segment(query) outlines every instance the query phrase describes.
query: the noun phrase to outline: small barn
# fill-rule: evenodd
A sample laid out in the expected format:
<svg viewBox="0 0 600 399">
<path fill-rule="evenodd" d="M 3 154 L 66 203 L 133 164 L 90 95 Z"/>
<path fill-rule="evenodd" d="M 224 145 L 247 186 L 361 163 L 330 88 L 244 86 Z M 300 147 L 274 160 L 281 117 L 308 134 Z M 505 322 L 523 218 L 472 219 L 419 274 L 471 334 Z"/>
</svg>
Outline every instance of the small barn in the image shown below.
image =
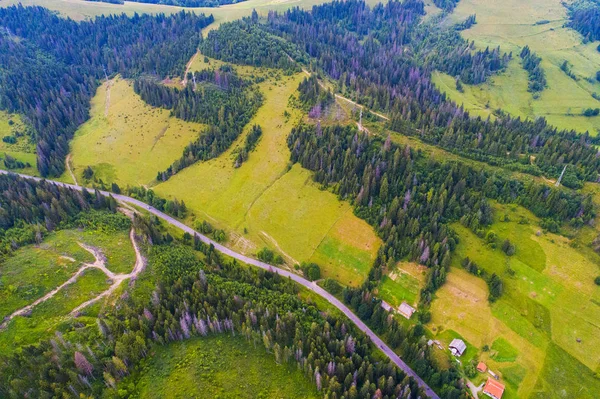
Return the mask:
<svg viewBox="0 0 600 399">
<path fill-rule="evenodd" d="M 489 377 L 483 389 L 483 393 L 488 396 L 494 399 L 501 399 L 504 391 L 505 390 L 505 386 L 499 382 Z"/>
<path fill-rule="evenodd" d="M 383 309 L 389 312 L 393 310 L 392 306 L 386 302 L 385 301 L 381 301 L 381 304 L 380 304 Z"/>
<path fill-rule="evenodd" d="M 463 340 L 457 339 L 453 339 L 449 346 L 450 351 L 451 351 L 454 356 L 459 357 L 463 355 L 463 354 L 466 350 L 466 345 Z"/>
<path fill-rule="evenodd" d="M 485 373 L 487 370 L 487 365 L 483 362 L 479 362 L 477 366 L 477 370 L 482 373 Z"/>
<path fill-rule="evenodd" d="M 401 302 L 403 303 L 398 307 L 398 312 L 403 316 L 409 320 L 416 311 L 417 310 L 405 302 Z"/>
</svg>

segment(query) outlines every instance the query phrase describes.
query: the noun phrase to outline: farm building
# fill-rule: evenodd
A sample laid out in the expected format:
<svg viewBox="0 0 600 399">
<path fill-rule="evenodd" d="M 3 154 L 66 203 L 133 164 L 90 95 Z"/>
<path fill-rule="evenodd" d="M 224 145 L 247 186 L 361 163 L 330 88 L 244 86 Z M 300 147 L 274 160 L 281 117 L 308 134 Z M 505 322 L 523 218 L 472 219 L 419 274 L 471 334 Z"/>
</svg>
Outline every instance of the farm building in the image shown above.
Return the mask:
<svg viewBox="0 0 600 399">
<path fill-rule="evenodd" d="M 401 302 L 403 303 L 398 307 L 398 312 L 403 316 L 409 320 L 416 311 L 416 309 L 409 305 L 405 302 Z"/>
<path fill-rule="evenodd" d="M 483 362 L 479 362 L 478 367 L 477 365 L 477 370 L 482 373 L 485 373 L 487 370 L 487 365 Z"/>
<path fill-rule="evenodd" d="M 459 357 L 465 352 L 466 348 L 466 344 L 462 340 L 458 339 L 453 339 L 449 346 L 449 348 L 453 355 Z"/>
<path fill-rule="evenodd" d="M 393 310 L 392 306 L 386 302 L 385 301 L 381 301 L 381 304 L 380 304 L 383 309 L 389 312 Z"/>
<path fill-rule="evenodd" d="M 489 377 L 483 389 L 483 393 L 488 396 L 494 399 L 501 399 L 502 396 L 505 388 L 505 386 L 499 382 Z"/>
</svg>

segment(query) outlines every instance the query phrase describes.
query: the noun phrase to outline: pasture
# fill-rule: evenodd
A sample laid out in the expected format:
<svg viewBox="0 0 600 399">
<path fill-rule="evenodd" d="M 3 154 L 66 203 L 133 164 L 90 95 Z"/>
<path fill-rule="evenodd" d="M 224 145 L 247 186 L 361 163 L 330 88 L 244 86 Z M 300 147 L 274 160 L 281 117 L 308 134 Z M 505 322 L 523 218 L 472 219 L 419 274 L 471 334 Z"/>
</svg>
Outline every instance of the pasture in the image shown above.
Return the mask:
<svg viewBox="0 0 600 399">
<path fill-rule="evenodd" d="M 100 86 L 91 102 L 91 118 L 78 129 L 71 143 L 71 164 L 76 178 L 81 184 L 83 170 L 90 165 L 94 173 L 94 177 L 108 183 L 116 182 L 123 187 L 129 184 L 137 186 L 151 184 L 160 170 L 164 170 L 174 161 L 180 157 L 186 145 L 195 140 L 204 128 L 201 124 L 184 121 L 170 116 L 170 111 L 149 106 L 134 92 L 132 82 L 117 77 Z M 73 182 L 68 171 L 62 177 L 63 181 Z"/>
<path fill-rule="evenodd" d="M 594 378 L 600 367 L 600 355 L 596 349 L 600 343 L 600 290 L 593 282 L 593 278 L 600 273 L 600 255 L 585 249 L 590 235 L 570 239 L 551 233 L 543 232 L 536 217 L 519 206 L 495 204 L 495 222 L 490 229 L 498 235 L 496 248 L 459 224 L 452 225 L 461 237 L 447 282 L 436 294 L 432 307 L 432 320 L 428 327 L 437 335 L 447 330 L 456 331 L 479 350 L 479 356 L 495 373 L 499 371 L 507 385 L 507 397 L 548 397 L 562 390 L 571 394 L 563 397 L 594 397 L 600 390 L 600 381 Z M 504 295 L 491 305 L 488 300 L 488 288 L 483 279 L 470 274 L 461 267 L 460 262 L 466 255 L 489 273 L 497 273 L 504 281 Z M 507 237 L 516 245 L 516 253 L 511 257 L 506 256 L 499 247 Z M 587 386 L 580 392 L 578 380 L 587 380 Z M 487 352 L 482 350 L 485 344 L 490 348 Z"/>
<path fill-rule="evenodd" d="M 77 243 L 83 243 L 100 249 L 106 258 L 106 267 L 116 273 L 126 273 L 131 271 L 135 262 L 135 255 L 127 231 L 109 232 L 94 229 L 86 230 L 72 229 L 57 231 L 49 234 L 41 244 L 24 246 L 0 262 L 0 319 L 34 302 L 65 282 L 86 263 L 94 263 L 94 257 Z M 14 350 L 22 345 L 33 344 L 61 329 L 61 325 L 72 322 L 69 313 L 78 305 L 98 295 L 110 286 L 105 274 L 98 269 L 90 268 L 85 271 L 75 282 L 64 287 L 49 299 L 34 306 L 28 316 L 17 316 L 8 325 L 6 329 L 0 331 L 0 353 Z M 94 313 L 88 309 L 86 313 Z"/>
<path fill-rule="evenodd" d="M 505 1 L 461 0 L 446 22 L 450 24 L 465 20 L 469 15 L 476 14 L 477 24 L 461 33 L 467 40 L 474 41 L 479 49 L 501 47 L 502 52 L 513 52 L 513 58 L 505 72 L 492 78 L 489 82 L 477 86 L 463 85 L 464 93 L 458 92 L 451 78 L 438 73 L 434 74 L 434 83 L 455 101 L 478 114 L 484 116 L 500 108 L 516 116 L 531 118 L 544 117 L 552 124 L 560 128 L 576 130 L 580 132 L 588 131 L 594 136 L 600 129 L 600 117 L 585 117 L 580 114 L 585 108 L 600 108 L 600 102 L 592 97 L 592 93 L 600 93 L 600 83 L 591 78 L 600 67 L 600 53 L 596 49 L 598 43 L 582 43 L 582 37 L 575 31 L 563 26 L 567 21 L 567 11 L 560 0 L 532 0 L 528 1 L 510 0 Z M 541 65 L 545 71 L 548 85 L 539 99 L 533 99 L 532 94 L 527 91 L 527 74 L 522 68 L 518 54 L 526 44 L 543 59 Z M 577 82 L 560 69 L 564 61 L 568 61 L 573 72 L 577 77 Z M 549 21 L 545 24 L 535 24 L 541 21 Z"/>
<path fill-rule="evenodd" d="M 241 337 L 235 337 L 224 335 L 192 339 L 181 342 L 175 342 L 165 346 L 158 346 L 138 377 L 137 384 L 129 383 L 133 378 L 124 380 L 119 387 L 119 391 L 124 390 L 135 397 L 152 399 L 169 398 L 209 397 L 214 398 L 255 398 L 274 399 L 317 398 L 318 394 L 309 379 L 305 378 L 301 371 L 288 365 L 277 364 L 272 354 L 267 353 L 261 343 L 257 346 L 250 345 Z"/>
<path fill-rule="evenodd" d="M 365 279 L 380 243 L 369 224 L 354 216 L 350 204 L 339 201 L 334 194 L 322 190 L 312 182 L 311 173 L 297 165 L 289 167 L 290 154 L 286 142 L 290 130 L 303 115 L 300 111 L 287 105 L 290 96 L 294 94 L 304 75 L 282 76 L 276 73 L 258 86 L 265 96 L 265 102 L 241 135 L 225 153 L 215 159 L 197 163 L 183 170 L 169 180 L 153 188 L 161 197 L 182 199 L 194 215 L 191 219 L 205 220 L 227 231 L 230 246 L 243 253 L 254 254 L 263 247 L 269 247 L 282 255 L 288 264 L 310 261 L 318 262 L 325 277 L 332 277 L 345 284 L 358 285 Z M 258 123 L 264 131 L 255 150 L 249 154 L 249 159 L 238 168 L 234 168 L 233 151 L 243 143 L 250 126 Z M 251 71 L 242 66 L 239 73 L 261 73 L 260 70 Z M 201 65 L 204 57 L 196 57 Z M 217 65 L 217 61 L 211 60 L 211 64 Z M 290 116 L 283 115 L 286 110 Z"/>
</svg>

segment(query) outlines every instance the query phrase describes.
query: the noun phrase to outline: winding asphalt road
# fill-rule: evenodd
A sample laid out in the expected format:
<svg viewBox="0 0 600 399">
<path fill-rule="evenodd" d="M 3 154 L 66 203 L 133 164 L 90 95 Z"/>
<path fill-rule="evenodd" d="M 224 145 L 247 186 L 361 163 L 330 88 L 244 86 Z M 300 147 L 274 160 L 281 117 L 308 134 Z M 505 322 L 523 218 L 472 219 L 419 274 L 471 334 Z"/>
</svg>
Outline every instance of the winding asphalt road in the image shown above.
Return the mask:
<svg viewBox="0 0 600 399">
<path fill-rule="evenodd" d="M 315 283 L 309 281 L 293 273 L 238 253 L 212 240 L 170 216 L 139 200 L 126 196 L 103 191 L 99 192 L 106 196 L 111 195 L 117 200 L 124 203 L 137 206 L 153 214 L 174 226 L 192 235 L 196 235 L 206 244 L 211 244 L 220 252 L 247 264 L 252 265 L 288 278 L 309 289 L 321 296 L 347 316 L 360 330 L 364 332 L 379 349 L 403 371 L 415 379 L 429 397 L 435 399 L 440 399 L 438 395 L 378 336 L 347 307 L 335 297 L 319 286 Z M 81 190 L 81 186 L 49 180 L 48 181 L 61 186 Z M 15 174 L 24 178 L 38 181 L 45 180 L 40 178 L 22 174 Z M 0 170 L 0 174 L 13 174 L 14 173 Z M 86 188 L 89 192 L 94 192 L 94 189 Z"/>
</svg>

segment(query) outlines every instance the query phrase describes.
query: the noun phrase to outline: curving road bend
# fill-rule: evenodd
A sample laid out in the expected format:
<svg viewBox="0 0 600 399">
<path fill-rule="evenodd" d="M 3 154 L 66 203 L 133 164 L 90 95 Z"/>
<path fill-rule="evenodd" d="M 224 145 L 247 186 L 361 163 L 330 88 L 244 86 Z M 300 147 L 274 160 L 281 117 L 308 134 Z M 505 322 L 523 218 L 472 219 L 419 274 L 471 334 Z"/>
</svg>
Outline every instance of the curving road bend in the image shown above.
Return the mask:
<svg viewBox="0 0 600 399">
<path fill-rule="evenodd" d="M 376 334 L 347 307 L 335 297 L 315 283 L 309 281 L 298 275 L 252 258 L 236 252 L 212 240 L 170 216 L 139 200 L 124 195 L 116 194 L 105 191 L 100 191 L 100 193 L 107 196 L 111 195 L 117 200 L 121 202 L 137 206 L 149 212 L 162 219 L 168 223 L 192 235 L 198 236 L 201 241 L 209 245 L 211 244 L 220 252 L 244 263 L 258 267 L 262 269 L 276 273 L 284 277 L 287 277 L 299 284 L 311 290 L 321 296 L 347 316 L 360 330 L 364 332 L 379 349 L 402 370 L 407 374 L 415 379 L 419 385 L 430 398 L 436 399 L 440 399 L 438 395 Z M 0 170 L 0 174 L 14 174 L 24 178 L 39 181 L 46 179 Z M 76 185 L 55 181 L 47 180 L 60 186 L 81 190 L 83 187 Z M 88 188 L 84 188 L 89 191 L 94 193 L 94 189 Z"/>
</svg>

